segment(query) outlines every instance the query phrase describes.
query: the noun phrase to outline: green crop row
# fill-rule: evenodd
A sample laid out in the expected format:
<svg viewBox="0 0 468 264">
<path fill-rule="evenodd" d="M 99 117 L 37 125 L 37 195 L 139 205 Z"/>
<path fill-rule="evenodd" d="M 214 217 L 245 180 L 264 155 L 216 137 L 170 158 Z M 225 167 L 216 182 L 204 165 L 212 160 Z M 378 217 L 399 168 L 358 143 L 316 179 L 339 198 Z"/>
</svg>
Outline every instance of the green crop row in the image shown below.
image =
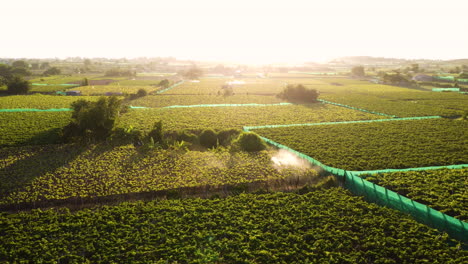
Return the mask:
<svg viewBox="0 0 468 264">
<path fill-rule="evenodd" d="M 91 101 L 95 101 L 99 98 L 88 96 L 57 96 L 36 94 L 34 95 L 20 95 L 4 96 L 0 97 L 0 108 L 3 109 L 26 108 L 42 109 L 61 108 L 70 108 L 71 104 L 76 101 L 82 99 Z"/>
<path fill-rule="evenodd" d="M 43 144 L 56 143 L 59 138 L 59 130 L 70 122 L 71 112 L 15 112 L 11 113 L 3 112 L 0 115 L 0 146 L 24 144 L 28 145 L 37 144 Z"/>
<path fill-rule="evenodd" d="M 186 95 L 160 94 L 162 95 L 149 96 L 145 96 L 137 99 L 130 102 L 130 104 L 134 106 L 155 107 L 161 107 L 175 105 L 189 105 L 212 104 L 243 104 L 248 103 L 267 104 L 271 104 L 283 102 L 283 101 L 275 96 L 255 95 L 235 95 L 231 96 L 213 95 Z"/>
<path fill-rule="evenodd" d="M 222 87 L 230 86 L 235 94 L 276 94 L 282 91 L 285 85 L 284 81 L 273 79 L 251 78 L 235 78 L 237 79 L 229 78 L 204 78 L 194 81 L 188 81 L 181 85 L 174 88 L 167 92 L 169 94 L 184 94 L 207 95 L 215 95 L 219 93 L 222 94 L 225 88 Z"/>
<path fill-rule="evenodd" d="M 180 152 L 169 150 L 156 150 L 141 154 L 133 145 L 114 147 L 97 145 L 86 147 L 71 145 L 49 145 L 47 146 L 32 146 L 0 149 L 0 204 L 8 204 L 26 202 L 33 202 L 68 198 L 73 197 L 92 197 L 161 190 L 184 187 L 211 185 L 234 184 L 261 180 L 282 179 L 292 175 L 309 175 L 314 171 L 304 170 L 277 170 L 270 159 L 270 153 L 266 151 L 250 154 L 242 152 L 230 153 L 226 151 L 212 151 L 202 152 L 196 151 Z"/>
<path fill-rule="evenodd" d="M 299 151 L 331 167 L 357 171 L 362 170 L 392 169 L 444 165 L 468 164 L 468 138 L 466 134 L 467 120 L 432 119 L 430 120 L 420 120 L 377 122 L 365 123 L 291 127 L 254 130 L 260 135 Z"/>
<path fill-rule="evenodd" d="M 441 115 L 445 116 L 460 115 L 468 111 L 468 100 L 460 95 L 455 98 L 436 98 L 436 93 L 430 93 L 431 97 L 429 98 L 425 97 L 421 98 L 413 94 L 405 96 L 403 93 L 398 95 L 400 99 L 394 99 L 394 96 L 383 97 L 369 94 L 346 94 L 325 94 L 320 97 L 321 99 L 325 99 L 330 101 L 364 109 L 402 117 L 421 116 Z"/>
<path fill-rule="evenodd" d="M 122 116 L 120 126 L 127 126 L 131 125 L 148 131 L 156 121 L 162 120 L 166 128 L 170 130 L 193 129 L 193 130 L 210 128 L 219 129 L 223 129 L 236 128 L 240 129 L 244 126 L 280 124 L 313 123 L 339 121 L 379 119 L 379 116 L 349 109 L 330 105 L 317 103 L 317 104 L 301 105 L 267 106 L 218 107 L 177 108 L 172 109 L 135 109 Z"/>
<path fill-rule="evenodd" d="M 186 263 L 467 263 L 468 251 L 458 248 L 457 242 L 431 228 L 416 222 L 408 216 L 393 210 L 365 202 L 362 198 L 352 196 L 340 187 L 326 190 L 319 190 L 301 195 L 290 193 L 281 193 L 257 195 L 243 194 L 222 199 L 190 199 L 129 203 L 113 206 L 81 210 L 73 213 L 65 209 L 57 211 L 51 210 L 14 214 L 0 214 L 0 259 L 10 263 L 33 262 L 81 263 Z"/>
<path fill-rule="evenodd" d="M 464 221 L 468 221 L 468 194 L 467 190 L 468 184 L 468 169 L 443 169 L 441 170 L 419 171 L 414 171 L 387 173 L 368 175 L 362 175 L 365 179 L 392 190 L 414 200 L 429 206 L 444 213 Z"/>
</svg>

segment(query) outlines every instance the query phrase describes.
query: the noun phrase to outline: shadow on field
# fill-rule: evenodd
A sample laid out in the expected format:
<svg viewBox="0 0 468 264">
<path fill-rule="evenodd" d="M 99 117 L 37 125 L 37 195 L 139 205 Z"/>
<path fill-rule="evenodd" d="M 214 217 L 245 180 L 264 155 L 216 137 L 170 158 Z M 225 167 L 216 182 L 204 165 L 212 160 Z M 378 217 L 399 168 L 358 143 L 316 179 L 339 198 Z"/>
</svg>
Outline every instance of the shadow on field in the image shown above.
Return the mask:
<svg viewBox="0 0 468 264">
<path fill-rule="evenodd" d="M 66 144 L 68 145 L 45 145 L 6 147 L 0 149 L 0 161 L 3 160 L 3 164 L 0 165 L 0 199 L 6 197 L 11 193 L 25 188 L 35 179 L 47 173 L 52 173 L 58 168 L 66 165 L 86 150 L 86 147 L 82 146 Z M 21 158 L 10 164 L 8 164 L 7 156 L 13 157 L 18 155 L 18 151 L 30 155 L 21 159 Z"/>
</svg>

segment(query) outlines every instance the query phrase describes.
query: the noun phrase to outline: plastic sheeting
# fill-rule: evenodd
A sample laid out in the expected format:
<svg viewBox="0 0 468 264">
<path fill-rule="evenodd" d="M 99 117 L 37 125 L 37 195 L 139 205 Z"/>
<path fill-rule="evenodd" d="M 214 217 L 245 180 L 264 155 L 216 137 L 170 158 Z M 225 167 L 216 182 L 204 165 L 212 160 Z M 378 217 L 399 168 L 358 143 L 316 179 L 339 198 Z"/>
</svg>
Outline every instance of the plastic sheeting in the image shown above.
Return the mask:
<svg viewBox="0 0 468 264">
<path fill-rule="evenodd" d="M 344 107 L 351 109 L 360 111 L 368 113 L 380 115 L 385 116 L 392 117 L 396 118 L 397 116 L 396 115 L 392 115 L 376 112 L 354 107 L 342 104 L 329 101 L 320 99 L 318 99 L 316 100 L 325 103 L 334 105 Z"/>
</svg>

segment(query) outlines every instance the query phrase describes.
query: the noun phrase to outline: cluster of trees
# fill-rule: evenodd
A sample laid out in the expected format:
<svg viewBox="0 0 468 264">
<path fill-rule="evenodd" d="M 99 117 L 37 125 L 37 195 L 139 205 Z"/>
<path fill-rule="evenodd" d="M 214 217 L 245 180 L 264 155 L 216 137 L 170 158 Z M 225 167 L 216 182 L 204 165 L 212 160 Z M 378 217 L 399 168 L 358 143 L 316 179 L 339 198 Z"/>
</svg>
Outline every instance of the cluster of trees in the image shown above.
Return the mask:
<svg viewBox="0 0 468 264">
<path fill-rule="evenodd" d="M 151 130 L 147 133 L 133 127 L 123 128 L 115 128 L 122 105 L 122 101 L 116 97 L 101 97 L 98 101 L 94 102 L 82 99 L 72 103 L 72 121 L 62 129 L 62 138 L 67 142 L 94 142 L 108 140 L 115 143 L 122 144 L 133 144 L 136 146 L 141 146 L 145 149 L 159 147 L 165 148 L 177 145 L 180 147 L 199 146 L 206 148 L 215 148 L 219 146 L 228 146 L 232 145 L 245 151 L 259 151 L 266 148 L 266 144 L 257 134 L 249 132 L 247 133 L 234 129 L 224 130 L 217 132 L 212 129 L 207 129 L 197 132 L 185 130 L 165 133 L 163 129 L 163 125 L 162 121 L 156 122 Z"/>
<path fill-rule="evenodd" d="M 384 72 L 383 71 L 380 75 L 383 82 L 383 83 L 392 85 L 401 86 L 417 86 L 417 84 L 416 82 L 411 80 L 402 74 L 398 72 L 393 74 L 389 74 Z"/>
<path fill-rule="evenodd" d="M 203 75 L 203 71 L 199 68 L 194 66 L 194 67 L 191 68 L 185 71 L 181 72 L 181 75 L 186 78 L 189 79 L 194 80 L 192 79 L 197 79 Z"/>
<path fill-rule="evenodd" d="M 28 76 L 32 74 L 25 68 L 22 66 L 25 66 L 24 62 L 22 63 L 18 63 L 14 62 L 12 66 L 7 65 L 3 64 L 0 64 L 0 86 L 6 85 L 8 93 L 13 94 L 23 94 L 27 93 L 30 89 L 30 83 L 24 79 L 24 76 Z"/>
<path fill-rule="evenodd" d="M 281 92 L 276 96 L 280 98 L 288 101 L 300 103 L 313 103 L 317 102 L 317 99 L 319 95 L 318 91 L 314 89 L 309 89 L 304 86 L 305 85 L 300 84 L 294 85 L 290 84 Z"/>
</svg>

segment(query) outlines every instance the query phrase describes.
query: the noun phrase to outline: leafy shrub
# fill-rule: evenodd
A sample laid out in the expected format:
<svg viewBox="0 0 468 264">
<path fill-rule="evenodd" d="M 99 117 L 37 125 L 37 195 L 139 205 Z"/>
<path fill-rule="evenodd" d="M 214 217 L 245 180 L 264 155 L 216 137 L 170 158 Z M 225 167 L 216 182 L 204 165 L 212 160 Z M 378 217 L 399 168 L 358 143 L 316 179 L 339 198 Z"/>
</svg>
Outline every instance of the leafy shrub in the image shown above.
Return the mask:
<svg viewBox="0 0 468 264">
<path fill-rule="evenodd" d="M 155 142 L 153 143 L 158 143 L 162 145 L 164 144 L 163 127 L 162 121 L 158 121 L 153 125 L 153 129 L 148 133 L 148 138 L 153 138 L 151 139 Z"/>
<path fill-rule="evenodd" d="M 244 132 L 239 135 L 239 136 L 237 140 L 238 145 L 240 146 L 242 150 L 247 151 L 260 151 L 265 149 L 266 147 L 266 143 L 256 134 L 252 132 Z"/>
<path fill-rule="evenodd" d="M 132 126 L 131 126 L 127 128 L 119 128 L 113 131 L 111 136 L 111 140 L 113 143 L 125 145 L 127 144 L 142 145 L 143 139 L 143 134 L 140 130 L 136 129 Z"/>
<path fill-rule="evenodd" d="M 218 142 L 218 140 L 217 135 L 215 131 L 211 129 L 206 129 L 200 134 L 199 139 L 201 145 L 207 148 L 212 148 L 216 146 Z"/>
<path fill-rule="evenodd" d="M 227 130 L 223 130 L 218 133 L 217 138 L 220 145 L 227 146 L 233 141 L 233 139 L 237 137 L 241 132 L 240 130 L 236 129 L 231 129 Z"/>
<path fill-rule="evenodd" d="M 319 94 L 317 90 L 313 89 L 308 89 L 303 85 L 301 84 L 297 84 L 299 85 L 289 85 L 279 94 L 276 96 L 278 97 L 285 100 L 293 102 L 312 103 L 317 102 L 317 99 Z"/>
<path fill-rule="evenodd" d="M 193 144 L 197 143 L 198 139 L 198 138 L 196 135 L 189 131 L 185 130 L 181 131 L 180 131 L 177 136 L 177 141 L 183 141 L 188 142 Z"/>
</svg>

